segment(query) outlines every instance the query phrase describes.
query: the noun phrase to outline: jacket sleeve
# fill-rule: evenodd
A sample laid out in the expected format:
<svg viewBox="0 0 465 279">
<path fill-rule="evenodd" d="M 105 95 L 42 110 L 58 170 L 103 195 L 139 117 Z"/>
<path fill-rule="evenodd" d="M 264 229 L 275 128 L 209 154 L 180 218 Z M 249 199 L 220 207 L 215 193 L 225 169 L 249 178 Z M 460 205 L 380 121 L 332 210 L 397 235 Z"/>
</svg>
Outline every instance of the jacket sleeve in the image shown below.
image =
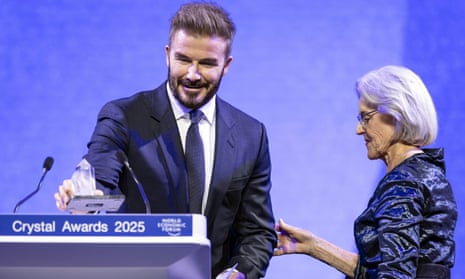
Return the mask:
<svg viewBox="0 0 465 279">
<path fill-rule="evenodd" d="M 123 164 L 118 158 L 116 154 L 119 150 L 125 151 L 128 139 L 128 131 L 125 116 L 122 108 L 116 102 L 110 102 L 103 106 L 98 115 L 97 123 L 88 146 L 88 152 L 85 157 L 95 169 L 97 187 L 106 194 L 118 193 L 118 182 L 123 168 Z"/>
</svg>

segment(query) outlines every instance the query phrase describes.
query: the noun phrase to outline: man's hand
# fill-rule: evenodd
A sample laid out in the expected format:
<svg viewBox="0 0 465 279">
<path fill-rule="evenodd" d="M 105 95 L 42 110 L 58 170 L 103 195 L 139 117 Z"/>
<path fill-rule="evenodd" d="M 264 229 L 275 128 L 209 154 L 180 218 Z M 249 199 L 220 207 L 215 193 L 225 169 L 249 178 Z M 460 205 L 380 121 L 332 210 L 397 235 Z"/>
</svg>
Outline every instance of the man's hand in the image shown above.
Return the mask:
<svg viewBox="0 0 465 279">
<path fill-rule="evenodd" d="M 69 202 L 73 196 L 74 194 L 74 188 L 71 179 L 67 179 L 63 181 L 62 185 L 59 186 L 58 190 L 59 191 L 54 194 L 54 196 L 56 203 L 57 208 L 62 211 L 65 211 Z M 70 213 L 75 214 L 87 214 L 91 212 L 86 211 L 73 211 Z M 103 192 L 100 190 L 96 190 L 94 195 L 103 195 Z"/>
</svg>

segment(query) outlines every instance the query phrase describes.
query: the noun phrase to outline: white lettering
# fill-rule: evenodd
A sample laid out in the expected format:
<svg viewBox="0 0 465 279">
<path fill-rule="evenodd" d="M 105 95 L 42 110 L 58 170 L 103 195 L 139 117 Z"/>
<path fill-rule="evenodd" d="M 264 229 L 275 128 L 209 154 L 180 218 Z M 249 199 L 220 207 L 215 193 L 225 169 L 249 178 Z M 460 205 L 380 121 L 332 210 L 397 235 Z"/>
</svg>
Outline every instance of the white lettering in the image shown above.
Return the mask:
<svg viewBox="0 0 465 279">
<path fill-rule="evenodd" d="M 12 224 L 12 230 L 15 232 L 21 233 L 25 233 L 28 235 L 30 235 L 34 233 L 50 233 L 55 232 L 55 221 L 49 222 L 44 222 L 44 221 L 36 223 L 23 223 L 23 222 L 19 220 L 15 220 Z"/>
<path fill-rule="evenodd" d="M 93 233 L 97 233 L 101 232 L 104 233 L 108 232 L 108 224 L 104 223 L 100 221 L 96 223 L 72 223 L 68 221 L 65 221 L 62 227 L 61 232 L 74 232 Z"/>
</svg>

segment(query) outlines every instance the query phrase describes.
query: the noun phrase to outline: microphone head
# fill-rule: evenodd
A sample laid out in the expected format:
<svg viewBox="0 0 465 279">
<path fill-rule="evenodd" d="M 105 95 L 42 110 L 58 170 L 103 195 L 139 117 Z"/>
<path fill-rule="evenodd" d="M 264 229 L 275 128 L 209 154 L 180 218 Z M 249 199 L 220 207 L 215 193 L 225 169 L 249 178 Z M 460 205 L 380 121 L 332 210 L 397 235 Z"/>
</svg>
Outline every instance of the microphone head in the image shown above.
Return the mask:
<svg viewBox="0 0 465 279">
<path fill-rule="evenodd" d="M 51 168 L 54 162 L 54 159 L 53 158 L 49 156 L 50 157 L 48 157 L 44 160 L 43 167 L 46 171 L 49 171 Z"/>
<path fill-rule="evenodd" d="M 122 163 L 126 165 L 128 164 L 128 159 L 126 155 L 123 151 L 120 150 L 116 152 L 116 156 L 118 160 Z"/>
<path fill-rule="evenodd" d="M 127 157 L 123 151 L 120 150 L 116 152 L 116 156 L 120 162 L 123 162 L 127 161 Z"/>
</svg>

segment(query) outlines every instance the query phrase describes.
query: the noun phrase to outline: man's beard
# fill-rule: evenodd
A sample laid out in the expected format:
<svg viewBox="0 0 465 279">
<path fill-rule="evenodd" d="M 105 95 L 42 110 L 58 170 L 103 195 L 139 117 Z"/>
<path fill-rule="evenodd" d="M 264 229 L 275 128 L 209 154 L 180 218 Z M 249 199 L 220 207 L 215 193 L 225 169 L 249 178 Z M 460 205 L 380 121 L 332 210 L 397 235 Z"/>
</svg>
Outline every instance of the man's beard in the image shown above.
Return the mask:
<svg viewBox="0 0 465 279">
<path fill-rule="evenodd" d="M 217 92 L 220 86 L 223 77 L 223 73 L 224 69 L 222 71 L 219 79 L 216 83 L 212 83 L 208 82 L 202 83 L 201 81 L 193 82 L 188 81 L 190 80 L 179 78 L 179 79 L 171 75 L 170 69 L 168 67 L 168 80 L 170 88 L 173 93 L 174 97 L 184 106 L 191 109 L 195 109 L 201 107 L 213 98 Z M 182 95 L 178 90 L 178 85 L 187 85 L 203 87 L 207 90 L 205 97 L 199 100 L 195 98 L 198 96 L 189 96 L 186 94 Z M 209 90 L 208 88 L 211 84 L 211 88 Z"/>
</svg>

